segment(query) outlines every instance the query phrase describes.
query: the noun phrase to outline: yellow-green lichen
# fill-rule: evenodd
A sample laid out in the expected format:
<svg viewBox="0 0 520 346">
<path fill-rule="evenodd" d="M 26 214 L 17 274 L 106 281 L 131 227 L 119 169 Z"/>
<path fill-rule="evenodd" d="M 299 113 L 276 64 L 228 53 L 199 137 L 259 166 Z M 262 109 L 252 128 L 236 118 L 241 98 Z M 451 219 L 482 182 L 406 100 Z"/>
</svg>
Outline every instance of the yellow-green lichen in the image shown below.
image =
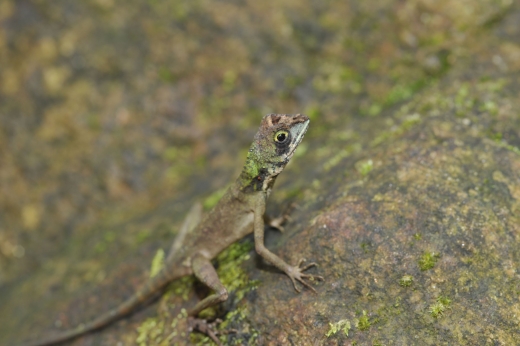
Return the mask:
<svg viewBox="0 0 520 346">
<path fill-rule="evenodd" d="M 154 277 L 160 272 L 164 265 L 165 253 L 163 249 L 158 249 L 152 261 L 150 272 L 150 278 Z"/>
<path fill-rule="evenodd" d="M 339 331 L 343 331 L 343 332 L 347 337 L 350 329 L 351 329 L 351 324 L 346 318 L 335 323 L 330 323 L 329 321 L 329 329 L 326 334 L 325 334 L 327 338 L 338 333 Z"/>
</svg>

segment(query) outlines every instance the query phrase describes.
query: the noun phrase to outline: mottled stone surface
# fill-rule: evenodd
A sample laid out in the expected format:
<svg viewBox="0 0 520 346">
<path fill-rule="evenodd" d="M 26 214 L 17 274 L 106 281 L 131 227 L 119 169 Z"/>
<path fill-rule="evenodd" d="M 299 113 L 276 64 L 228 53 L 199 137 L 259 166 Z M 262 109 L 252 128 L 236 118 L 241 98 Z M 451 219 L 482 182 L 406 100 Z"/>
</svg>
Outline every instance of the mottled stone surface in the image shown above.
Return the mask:
<svg viewBox="0 0 520 346">
<path fill-rule="evenodd" d="M 0 345 L 11 345 L 16 341 L 81 323 L 125 299 L 146 279 L 157 248 L 168 249 L 185 212 L 196 199 L 210 206 L 226 183 L 238 174 L 252 137 L 263 113 L 307 113 L 312 124 L 292 163 L 280 177 L 267 210 L 274 215 L 291 202 L 298 204 L 284 233 L 267 232 L 267 247 L 293 263 L 302 256 L 321 265 L 312 271 L 327 278 L 316 286 L 318 294 L 294 292 L 287 277 L 258 260 L 249 237 L 216 260 L 223 282 L 231 289 L 230 300 L 209 314 L 225 319 L 223 328 L 235 328 L 239 333 L 221 337 L 227 344 L 304 345 L 520 345 L 520 254 L 517 250 L 520 240 L 520 8 L 512 1 L 292 1 L 245 2 L 101 0 L 73 1 L 3 0 L 0 7 Z M 77 339 L 70 345 L 154 345 L 208 343 L 199 335 L 188 337 L 181 308 L 188 308 L 208 292 L 189 279 L 174 283 L 159 301 L 100 332 Z"/>
</svg>

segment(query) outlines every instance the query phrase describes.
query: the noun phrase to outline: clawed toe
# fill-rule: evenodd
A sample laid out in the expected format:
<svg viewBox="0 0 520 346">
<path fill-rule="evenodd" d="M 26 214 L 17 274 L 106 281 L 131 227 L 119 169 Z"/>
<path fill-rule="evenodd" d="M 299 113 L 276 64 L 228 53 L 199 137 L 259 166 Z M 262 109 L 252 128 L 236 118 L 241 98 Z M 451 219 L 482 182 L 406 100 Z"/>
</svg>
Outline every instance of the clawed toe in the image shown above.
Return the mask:
<svg viewBox="0 0 520 346">
<path fill-rule="evenodd" d="M 315 263 L 311 263 L 307 265 L 304 267 L 300 269 L 303 271 L 304 271 L 312 267 L 317 267 L 317 264 Z"/>
<path fill-rule="evenodd" d="M 188 317 L 188 329 L 190 332 L 197 331 L 207 335 L 210 338 L 219 346 L 222 345 L 220 341 L 217 336 L 218 335 L 228 334 L 238 332 L 234 329 L 222 331 L 217 331 L 216 328 L 217 324 L 221 323 L 223 320 L 218 319 L 210 323 L 206 320 L 192 317 Z"/>
<path fill-rule="evenodd" d="M 306 274 L 302 272 L 312 267 L 316 267 L 318 265 L 313 262 L 303 266 L 301 265 L 307 260 L 303 259 L 300 259 L 297 266 L 293 267 L 294 272 L 290 274 L 288 273 L 291 280 L 296 291 L 300 293 L 301 291 L 296 282 L 297 281 L 301 283 L 305 287 L 311 290 L 315 293 L 317 293 L 314 287 L 311 286 L 305 279 L 313 281 L 316 280 L 320 281 L 324 281 L 324 278 L 321 276 L 310 274 Z"/>
</svg>

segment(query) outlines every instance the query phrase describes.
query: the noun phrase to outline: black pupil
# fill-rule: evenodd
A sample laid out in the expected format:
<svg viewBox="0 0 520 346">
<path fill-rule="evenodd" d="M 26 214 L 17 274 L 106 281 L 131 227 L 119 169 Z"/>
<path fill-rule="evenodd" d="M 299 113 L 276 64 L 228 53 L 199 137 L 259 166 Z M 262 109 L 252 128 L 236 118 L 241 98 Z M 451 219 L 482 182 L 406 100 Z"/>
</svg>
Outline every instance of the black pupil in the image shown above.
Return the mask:
<svg viewBox="0 0 520 346">
<path fill-rule="evenodd" d="M 277 135 L 277 139 L 279 142 L 283 142 L 285 141 L 287 137 L 285 133 L 281 133 Z"/>
</svg>

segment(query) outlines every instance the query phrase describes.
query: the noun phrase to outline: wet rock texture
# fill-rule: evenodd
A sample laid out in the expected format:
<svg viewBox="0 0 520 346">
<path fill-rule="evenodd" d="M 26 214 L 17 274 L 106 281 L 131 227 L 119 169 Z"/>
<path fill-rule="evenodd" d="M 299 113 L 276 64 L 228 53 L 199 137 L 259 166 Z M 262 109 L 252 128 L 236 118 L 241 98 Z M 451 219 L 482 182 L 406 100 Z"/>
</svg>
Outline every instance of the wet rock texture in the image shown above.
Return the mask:
<svg viewBox="0 0 520 346">
<path fill-rule="evenodd" d="M 270 290 L 290 290 L 288 283 L 262 275 L 262 284 L 251 307 L 251 323 L 268 332 L 261 337 L 263 344 L 370 344 L 400 345 L 421 344 L 435 345 L 518 344 L 519 306 L 520 284 L 518 280 L 520 215 L 520 156 L 517 148 L 507 148 L 484 135 L 498 120 L 517 130 L 520 125 L 513 101 L 498 96 L 496 115 L 488 116 L 477 110 L 479 101 L 490 97 L 489 84 L 472 81 L 465 85 L 474 103 L 472 110 L 457 118 L 456 100 L 462 89 L 458 84 L 431 91 L 409 110 L 420 112 L 421 122 L 404 135 L 364 152 L 362 156 L 373 161 L 373 170 L 355 184 L 349 184 L 357 173 L 351 170 L 336 173 L 341 178 L 314 191 L 327 199 L 326 206 L 319 209 L 299 234 L 287 240 L 280 251 L 288 258 L 295 260 L 300 253 L 322 264 L 318 271 L 328 279 L 318 287 L 318 297 L 308 293 L 294 296 L 283 293 L 272 294 Z M 348 319 L 353 327 L 348 337 L 339 333 L 328 338 L 324 336 L 331 324 Z M 365 330 L 360 330 L 359 323 L 365 312 L 371 325 Z M 449 302 L 436 314 L 439 300 L 445 299 Z M 410 275 L 412 282 L 408 285 L 401 280 Z M 266 281 L 272 282 L 273 287 L 265 288 Z"/>
<path fill-rule="evenodd" d="M 513 1 L 278 1 L 274 2 L 142 1 L 97 0 L 73 1 L 4 0 L 0 4 L 0 307 L 0 345 L 12 345 L 24 339 L 73 326 L 112 307 L 132 293 L 146 279 L 157 248 L 168 249 L 185 213 L 196 199 L 211 207 L 221 190 L 237 174 L 263 112 L 307 113 L 312 124 L 294 159 L 278 180 L 267 212 L 277 214 L 293 201 L 296 205 L 283 234 L 271 229 L 266 236 L 267 247 L 288 261 L 296 264 L 301 257 L 320 264 L 309 271 L 324 276 L 326 281 L 313 283 L 317 292 L 295 292 L 288 278 L 260 260 L 249 237 L 225 252 L 214 262 L 231 295 L 229 301 L 205 315 L 224 319 L 220 328 L 237 330 L 220 338 L 226 345 L 520 345 L 520 82 L 520 7 Z M 173 283 L 159 300 L 112 326 L 67 343 L 71 345 L 167 345 L 210 344 L 202 335 L 188 335 L 183 311 L 208 293 L 191 278 Z"/>
</svg>

